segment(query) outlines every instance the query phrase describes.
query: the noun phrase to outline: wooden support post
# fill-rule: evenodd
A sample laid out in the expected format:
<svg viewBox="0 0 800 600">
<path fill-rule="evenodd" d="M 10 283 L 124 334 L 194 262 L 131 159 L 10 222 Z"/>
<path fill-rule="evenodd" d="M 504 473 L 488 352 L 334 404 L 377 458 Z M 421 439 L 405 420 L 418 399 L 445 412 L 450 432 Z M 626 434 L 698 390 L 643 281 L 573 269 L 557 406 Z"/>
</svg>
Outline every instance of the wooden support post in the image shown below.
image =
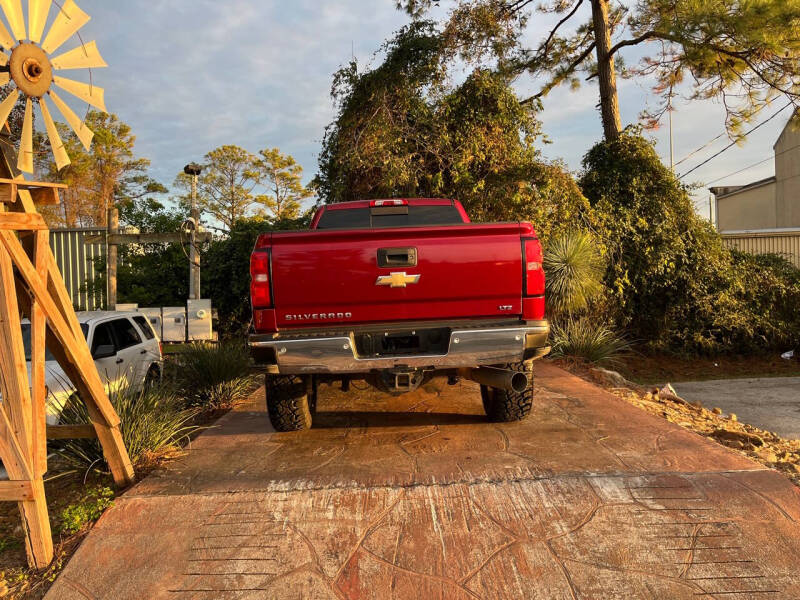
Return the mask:
<svg viewBox="0 0 800 600">
<path fill-rule="evenodd" d="M 117 279 L 118 257 L 118 246 L 115 244 L 109 244 L 107 248 L 107 306 L 108 310 L 116 310 L 117 298 Z M 119 213 L 116 207 L 108 208 L 107 225 L 109 236 L 118 234 L 119 230 Z"/>
<path fill-rule="evenodd" d="M 5 248 L 0 248 L 0 337 L 3 341 L 0 350 L 3 359 L 0 363 L 0 374 L 5 382 L 4 387 L 8 395 L 4 397 L 2 416 L 2 436 L 7 440 L 6 452 L 0 452 L 10 479 L 27 481 L 32 485 L 33 500 L 20 500 L 18 504 L 26 537 L 26 547 L 29 563 L 36 568 L 43 568 L 53 559 L 53 546 L 42 477 L 42 473 L 38 473 L 34 465 L 36 450 L 33 435 L 33 413 L 20 321 L 20 314 L 12 262 Z M 6 230 L 2 232 L 8 235 L 14 235 Z M 6 419 L 6 413 L 10 416 L 10 423 Z"/>
<path fill-rule="evenodd" d="M 33 468 L 36 475 L 43 477 L 47 470 L 46 423 L 46 407 L 47 401 L 45 363 L 46 318 L 39 301 L 33 300 L 31 304 L 30 318 L 31 324 L 31 391 L 33 411 L 33 432 L 34 453 Z M 31 256 L 35 268 L 40 277 L 46 279 L 48 273 L 49 237 L 47 231 L 37 231 L 34 235 Z"/>
</svg>

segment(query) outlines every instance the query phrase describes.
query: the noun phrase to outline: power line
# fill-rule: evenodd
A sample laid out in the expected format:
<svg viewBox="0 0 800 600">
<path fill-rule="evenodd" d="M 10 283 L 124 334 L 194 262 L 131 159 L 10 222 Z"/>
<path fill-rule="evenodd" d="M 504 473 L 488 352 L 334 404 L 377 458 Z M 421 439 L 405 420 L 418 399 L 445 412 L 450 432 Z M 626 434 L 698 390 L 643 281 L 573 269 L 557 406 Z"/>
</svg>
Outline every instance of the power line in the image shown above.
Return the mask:
<svg viewBox="0 0 800 600">
<path fill-rule="evenodd" d="M 678 177 L 680 179 L 682 179 L 691 173 L 695 171 L 723 153 L 738 143 L 735 140 L 704 161 Z M 765 120 L 742 135 L 746 137 L 776 117 L 787 108 L 793 104 L 790 102 L 787 104 Z"/>
<path fill-rule="evenodd" d="M 796 145 L 776 153 L 758 162 L 738 170 L 734 172 L 718 178 L 704 184 L 705 185 L 709 185 L 716 182 L 726 178 L 740 173 L 770 160 L 776 159 L 778 157 L 799 147 L 800 145 Z"/>
<path fill-rule="evenodd" d="M 750 165 L 734 172 L 705 183 L 704 185 L 709 185 L 726 178 L 736 175 L 752 168 L 760 165 L 766 162 L 774 159 L 774 156 L 770 156 L 756 163 Z"/>
<path fill-rule="evenodd" d="M 676 167 L 684 162 L 696 154 L 708 147 L 721 138 L 727 135 L 727 132 L 723 131 L 723 132 L 688 154 L 674 164 Z M 769 104 L 763 104 L 754 111 L 752 117 L 756 115 Z"/>
</svg>

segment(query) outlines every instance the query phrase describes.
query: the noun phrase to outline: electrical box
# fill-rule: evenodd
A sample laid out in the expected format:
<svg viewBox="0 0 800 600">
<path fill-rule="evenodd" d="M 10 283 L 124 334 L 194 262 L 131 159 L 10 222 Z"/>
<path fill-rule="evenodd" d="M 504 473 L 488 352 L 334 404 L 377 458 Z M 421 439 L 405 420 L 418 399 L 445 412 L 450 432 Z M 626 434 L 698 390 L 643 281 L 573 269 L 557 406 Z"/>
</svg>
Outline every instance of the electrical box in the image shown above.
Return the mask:
<svg viewBox="0 0 800 600">
<path fill-rule="evenodd" d="M 213 339 L 212 326 L 212 313 L 211 300 L 203 299 L 195 300 L 190 298 L 187 302 L 187 319 L 188 341 L 209 341 Z"/>
<path fill-rule="evenodd" d="M 162 308 L 138 308 L 137 312 L 141 313 L 149 322 L 158 336 L 159 340 L 163 340 L 162 321 Z"/>
<path fill-rule="evenodd" d="M 183 307 L 164 307 L 161 309 L 162 317 L 162 341 L 167 342 L 177 342 L 181 343 L 186 341 L 186 309 Z"/>
</svg>

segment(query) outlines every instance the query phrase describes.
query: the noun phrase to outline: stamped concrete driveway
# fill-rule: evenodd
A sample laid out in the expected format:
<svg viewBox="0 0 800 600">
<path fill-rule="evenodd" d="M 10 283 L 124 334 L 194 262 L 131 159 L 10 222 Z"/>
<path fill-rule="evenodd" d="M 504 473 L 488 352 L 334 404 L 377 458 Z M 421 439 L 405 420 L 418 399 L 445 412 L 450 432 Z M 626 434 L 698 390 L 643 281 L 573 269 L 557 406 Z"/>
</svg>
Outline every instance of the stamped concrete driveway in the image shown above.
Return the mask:
<svg viewBox="0 0 800 600">
<path fill-rule="evenodd" d="M 95 527 L 49 592 L 50 599 L 371 598 L 533 598 L 800 599 L 800 491 L 782 477 L 707 440 L 642 411 L 550 365 L 537 366 L 538 401 L 531 418 L 521 423 L 495 425 L 484 422 L 477 387 L 471 383 L 429 388 L 397 399 L 366 391 L 324 391 L 314 430 L 297 434 L 271 433 L 259 396 L 252 405 L 223 417 L 218 427 L 197 439 L 187 458 L 146 479 L 120 498 Z"/>
</svg>

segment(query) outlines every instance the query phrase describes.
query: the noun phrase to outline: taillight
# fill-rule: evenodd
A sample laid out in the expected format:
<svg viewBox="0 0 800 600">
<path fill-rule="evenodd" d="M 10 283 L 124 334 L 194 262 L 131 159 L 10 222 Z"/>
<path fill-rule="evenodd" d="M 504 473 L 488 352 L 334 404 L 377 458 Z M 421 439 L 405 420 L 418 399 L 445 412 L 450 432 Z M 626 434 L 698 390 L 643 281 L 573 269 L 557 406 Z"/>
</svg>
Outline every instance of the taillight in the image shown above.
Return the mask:
<svg viewBox="0 0 800 600">
<path fill-rule="evenodd" d="M 375 207 L 402 206 L 408 206 L 408 201 L 404 199 L 388 199 L 386 200 L 375 200 L 370 202 L 370 207 L 374 208 Z"/>
<path fill-rule="evenodd" d="M 270 254 L 268 250 L 256 250 L 251 255 L 250 267 L 251 281 L 250 291 L 252 304 L 253 308 L 263 308 L 270 307 L 271 303 L 270 284 Z"/>
<path fill-rule="evenodd" d="M 538 296 L 544 294 L 545 278 L 542 262 L 543 258 L 541 246 L 538 240 L 533 238 L 524 239 L 524 261 L 525 285 L 524 296 Z"/>
</svg>

